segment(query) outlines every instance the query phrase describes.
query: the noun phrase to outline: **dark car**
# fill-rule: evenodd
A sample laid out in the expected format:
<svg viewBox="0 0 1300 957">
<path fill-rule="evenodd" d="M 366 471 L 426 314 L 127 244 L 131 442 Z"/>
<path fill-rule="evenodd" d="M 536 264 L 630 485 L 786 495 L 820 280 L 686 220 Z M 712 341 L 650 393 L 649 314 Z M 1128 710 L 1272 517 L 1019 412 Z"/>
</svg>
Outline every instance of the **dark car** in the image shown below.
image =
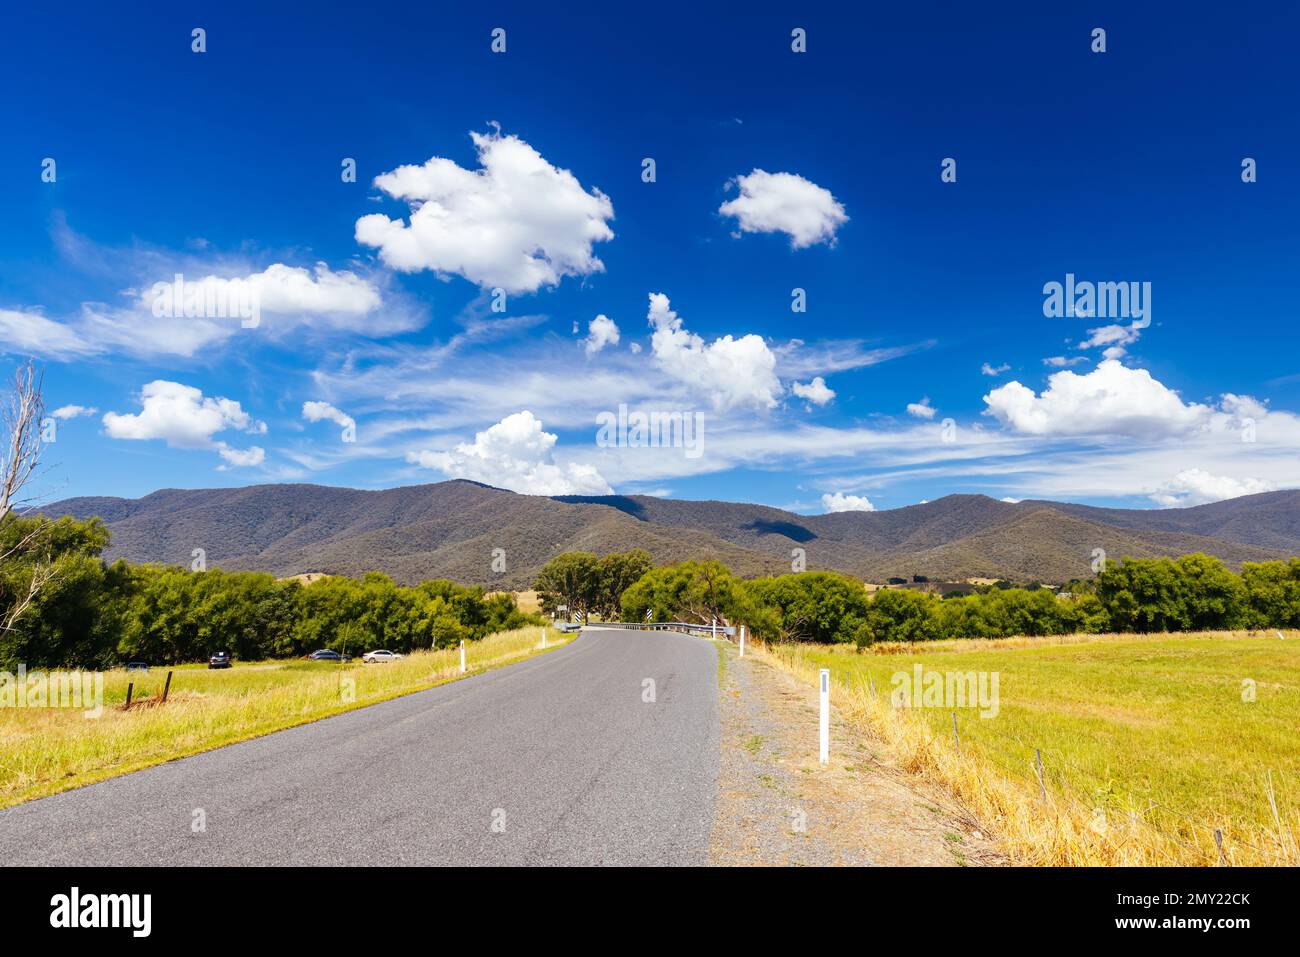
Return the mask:
<svg viewBox="0 0 1300 957">
<path fill-rule="evenodd" d="M 211 669 L 215 669 L 228 668 L 232 667 L 232 659 L 231 654 L 227 651 L 218 651 L 210 656 L 208 666 Z"/>
<path fill-rule="evenodd" d="M 149 665 L 146 663 L 138 661 L 130 661 L 125 666 L 125 670 L 129 672 L 134 671 L 138 671 L 149 672 Z"/>
<path fill-rule="evenodd" d="M 309 660 L 319 661 L 342 662 L 346 662 L 351 660 L 351 656 L 341 655 L 333 650 L 323 649 L 312 653 L 308 656 Z"/>
</svg>

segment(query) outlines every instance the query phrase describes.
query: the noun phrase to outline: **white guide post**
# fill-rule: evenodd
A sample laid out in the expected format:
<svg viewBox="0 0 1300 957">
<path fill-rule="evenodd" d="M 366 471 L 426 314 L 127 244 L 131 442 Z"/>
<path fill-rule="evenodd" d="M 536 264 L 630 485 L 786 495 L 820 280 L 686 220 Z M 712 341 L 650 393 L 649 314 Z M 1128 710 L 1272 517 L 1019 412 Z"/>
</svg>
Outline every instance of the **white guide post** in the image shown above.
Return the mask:
<svg viewBox="0 0 1300 957">
<path fill-rule="evenodd" d="M 460 672 L 465 674 L 466 670 L 465 640 L 460 641 Z"/>
<path fill-rule="evenodd" d="M 740 627 L 739 648 L 739 656 L 744 657 L 745 645 L 746 629 L 743 623 Z"/>
<path fill-rule="evenodd" d="M 827 764 L 829 760 L 829 708 L 830 670 L 823 667 L 820 671 L 820 750 L 819 759 L 821 764 Z"/>
</svg>

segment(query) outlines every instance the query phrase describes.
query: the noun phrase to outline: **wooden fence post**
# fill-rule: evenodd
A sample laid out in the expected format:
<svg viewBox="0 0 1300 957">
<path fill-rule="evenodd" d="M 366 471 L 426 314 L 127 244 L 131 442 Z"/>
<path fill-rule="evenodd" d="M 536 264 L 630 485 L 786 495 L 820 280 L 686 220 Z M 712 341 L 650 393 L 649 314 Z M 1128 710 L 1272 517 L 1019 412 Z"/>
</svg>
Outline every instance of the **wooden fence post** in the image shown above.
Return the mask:
<svg viewBox="0 0 1300 957">
<path fill-rule="evenodd" d="M 133 689 L 133 682 L 128 684 L 128 690 L 124 710 L 129 710 L 131 705 Z"/>
<path fill-rule="evenodd" d="M 164 690 L 162 697 L 162 702 L 166 703 L 168 697 L 171 680 L 172 680 L 173 672 L 169 670 L 166 680 Z"/>
</svg>

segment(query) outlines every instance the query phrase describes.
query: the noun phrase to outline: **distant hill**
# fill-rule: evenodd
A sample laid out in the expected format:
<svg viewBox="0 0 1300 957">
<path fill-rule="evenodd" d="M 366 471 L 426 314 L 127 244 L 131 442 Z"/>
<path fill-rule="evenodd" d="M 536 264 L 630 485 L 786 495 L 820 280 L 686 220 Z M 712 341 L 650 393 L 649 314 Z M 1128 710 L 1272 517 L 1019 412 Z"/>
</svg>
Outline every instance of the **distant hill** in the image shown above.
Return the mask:
<svg viewBox="0 0 1300 957">
<path fill-rule="evenodd" d="M 189 565 L 194 548 L 204 548 L 209 564 L 228 569 L 257 569 L 285 577 L 314 571 L 354 576 L 377 569 L 406 584 L 438 576 L 500 589 L 529 588 L 539 567 L 564 550 L 612 551 L 643 547 L 659 562 L 717 557 L 745 576 L 788 572 L 793 548 L 804 549 L 808 568 L 836 569 L 870 581 L 921 574 L 937 580 L 977 577 L 1058 582 L 1089 576 L 1092 549 L 1103 548 L 1111 559 L 1208 552 L 1233 565 L 1300 554 L 1300 491 L 1270 492 L 1192 508 L 1153 510 L 1107 509 L 1044 501 L 1008 503 L 977 495 L 953 495 L 928 503 L 889 510 L 803 516 L 766 506 L 712 501 L 686 501 L 640 496 L 526 496 L 467 481 L 370 491 L 297 484 L 267 485 L 233 489 L 162 490 L 135 500 L 105 497 L 72 498 L 47 507 L 48 515 L 102 516 L 114 535 L 109 557 Z M 492 572 L 493 549 L 505 549 L 506 573 Z"/>
</svg>

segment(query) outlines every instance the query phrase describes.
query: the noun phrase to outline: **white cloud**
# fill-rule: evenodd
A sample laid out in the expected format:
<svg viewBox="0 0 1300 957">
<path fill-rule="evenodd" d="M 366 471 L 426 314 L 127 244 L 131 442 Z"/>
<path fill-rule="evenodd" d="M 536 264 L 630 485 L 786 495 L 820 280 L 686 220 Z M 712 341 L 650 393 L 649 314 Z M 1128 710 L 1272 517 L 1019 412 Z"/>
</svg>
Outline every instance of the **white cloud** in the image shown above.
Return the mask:
<svg viewBox="0 0 1300 957">
<path fill-rule="evenodd" d="M 1117 359 L 1126 355 L 1126 347 L 1137 341 L 1140 336 L 1140 328 L 1135 326 L 1108 325 L 1087 330 L 1089 337 L 1078 345 L 1079 350 L 1104 346 L 1103 359 Z"/>
<path fill-rule="evenodd" d="M 792 384 L 792 390 L 795 395 L 817 406 L 823 406 L 830 402 L 837 394 L 827 386 L 822 375 L 813 378 L 810 382 L 805 384 L 796 382 Z"/>
<path fill-rule="evenodd" d="M 841 492 L 836 492 L 832 494 L 822 494 L 821 503 L 826 512 L 867 511 L 874 511 L 875 507 L 866 497 L 848 494 Z"/>
<path fill-rule="evenodd" d="M 488 134 L 471 133 L 482 169 L 466 170 L 449 159 L 434 156 L 421 166 L 405 165 L 375 178 L 375 185 L 389 196 L 411 204 L 409 223 L 377 213 L 361 217 L 356 224 L 356 241 L 378 249 L 382 262 L 405 273 L 427 269 L 446 275 L 459 275 L 483 287 L 501 287 L 512 292 L 533 292 L 542 286 L 555 286 L 563 276 L 580 276 L 603 270 L 603 263 L 593 254 L 592 244 L 614 238 L 607 222 L 614 217 L 611 201 L 597 189 L 586 191 L 572 173 L 549 164 L 532 146 L 515 136 L 502 136 L 499 131 Z"/>
<path fill-rule="evenodd" d="M 1064 356 L 1053 356 L 1042 359 L 1043 364 L 1055 368 L 1066 368 L 1089 361 L 1088 356 L 1077 356 L 1068 358 Z"/>
<path fill-rule="evenodd" d="M 75 329 L 32 311 L 0 310 L 0 344 L 5 351 L 35 355 L 58 360 L 68 360 L 95 354 L 99 350 L 94 344 L 89 342 Z"/>
<path fill-rule="evenodd" d="M 228 276 L 179 272 L 132 292 L 126 305 L 112 306 L 94 302 L 83 303 L 80 312 L 54 321 L 36 312 L 0 311 L 0 346 L 63 361 L 117 352 L 144 357 L 168 355 L 193 356 L 242 333 L 280 335 L 304 327 L 314 331 L 350 331 L 370 335 L 382 335 L 414 329 L 423 321 L 405 309 L 382 309 L 383 298 L 376 284 L 349 271 L 332 271 L 325 263 L 317 263 L 313 270 L 276 263 L 259 272 Z"/>
<path fill-rule="evenodd" d="M 1190 468 L 1182 471 L 1149 496 L 1152 500 L 1165 507 L 1182 507 L 1204 504 L 1256 493 L 1271 491 L 1278 487 L 1273 482 L 1259 478 L 1236 479 L 1232 477 L 1212 474 L 1199 468 Z"/>
<path fill-rule="evenodd" d="M 160 310 L 170 317 L 215 317 L 211 304 L 222 303 L 238 304 L 242 298 L 257 307 L 259 323 L 263 315 L 288 319 L 288 325 L 333 325 L 343 329 L 356 328 L 358 319 L 378 310 L 382 304 L 381 292 L 372 282 L 350 271 L 334 271 L 325 263 L 317 262 L 312 270 L 275 263 L 260 272 L 230 277 L 212 275 L 190 278 L 182 274 L 179 284 L 175 277 L 154 283 L 139 294 L 140 309 L 156 316 Z"/>
<path fill-rule="evenodd" d="M 933 419 L 936 409 L 931 406 L 928 397 L 924 397 L 919 403 L 909 403 L 906 407 L 906 411 L 911 415 L 918 418 Z"/>
<path fill-rule="evenodd" d="M 242 409 L 239 402 L 231 399 L 207 397 L 197 388 L 165 380 L 154 380 L 141 388 L 141 412 L 132 414 L 105 413 L 102 420 L 108 435 L 113 438 L 132 440 L 161 440 L 172 448 L 216 450 L 231 465 L 258 465 L 264 460 L 264 451 L 256 446 L 242 450 L 233 448 L 213 436 L 228 429 L 258 435 L 266 432 L 266 424 L 256 420 Z"/>
<path fill-rule="evenodd" d="M 1016 380 L 996 388 L 983 397 L 987 407 L 986 412 L 1018 432 L 1034 435 L 1119 435 L 1146 437 L 1178 434 L 1196 428 L 1210 411 L 1208 407 L 1194 403 L 1184 403 L 1175 392 L 1153 378 L 1147 370 L 1127 368 L 1116 360 L 1104 360 L 1091 372 L 1081 375 L 1067 370 L 1052 374 L 1041 397 Z"/>
<path fill-rule="evenodd" d="M 1010 504 L 1018 504 L 1023 501 L 1023 499 L 1011 497 L 1002 497 L 999 501 Z"/>
<path fill-rule="evenodd" d="M 739 232 L 752 233 L 782 232 L 790 236 L 792 248 L 799 249 L 823 242 L 834 246 L 836 230 L 848 220 L 843 206 L 829 191 L 798 175 L 784 172 L 772 174 L 756 168 L 748 175 L 739 175 L 727 185 L 737 185 L 741 193 L 738 197 L 722 204 L 719 213 L 737 218 Z"/>
<path fill-rule="evenodd" d="M 995 367 L 986 361 L 981 367 L 982 374 L 989 376 L 997 376 L 1007 371 L 1012 367 L 1008 364 L 1002 364 Z"/>
<path fill-rule="evenodd" d="M 265 459 L 265 452 L 263 448 L 255 446 L 242 450 L 232 448 L 220 441 L 217 445 L 220 457 L 232 467 L 252 467 L 261 465 Z"/>
<path fill-rule="evenodd" d="M 68 420 L 79 417 L 94 415 L 99 411 L 97 408 L 71 404 L 56 408 L 51 414 L 55 419 L 62 420 Z"/>
<path fill-rule="evenodd" d="M 654 329 L 652 336 L 652 352 L 661 370 L 674 379 L 707 393 L 715 408 L 722 410 L 745 405 L 765 409 L 774 407 L 781 392 L 781 386 L 775 374 L 776 357 L 761 337 L 750 333 L 735 340 L 730 334 L 707 344 L 701 337 L 686 330 L 680 317 L 671 309 L 668 297 L 661 293 L 651 293 L 649 299 L 648 322 Z"/>
<path fill-rule="evenodd" d="M 530 411 L 524 410 L 508 416 L 486 430 L 477 433 L 473 444 L 458 444 L 451 452 L 426 450 L 408 453 L 407 460 L 422 467 L 439 471 L 451 478 L 463 478 L 527 494 L 546 495 L 575 494 L 611 494 L 613 490 L 593 466 L 578 463 L 556 464 L 553 453 L 558 436 L 544 431 L 541 422 Z"/>
<path fill-rule="evenodd" d="M 601 313 L 588 323 L 588 335 L 584 341 L 586 355 L 590 357 L 601 351 L 606 345 L 617 345 L 620 340 L 620 332 L 616 323 Z"/>
<path fill-rule="evenodd" d="M 329 403 L 318 401 L 308 401 L 303 404 L 302 411 L 302 417 L 311 422 L 331 421 L 343 428 L 345 435 L 349 434 L 355 439 L 356 422 L 354 418 Z"/>
</svg>

